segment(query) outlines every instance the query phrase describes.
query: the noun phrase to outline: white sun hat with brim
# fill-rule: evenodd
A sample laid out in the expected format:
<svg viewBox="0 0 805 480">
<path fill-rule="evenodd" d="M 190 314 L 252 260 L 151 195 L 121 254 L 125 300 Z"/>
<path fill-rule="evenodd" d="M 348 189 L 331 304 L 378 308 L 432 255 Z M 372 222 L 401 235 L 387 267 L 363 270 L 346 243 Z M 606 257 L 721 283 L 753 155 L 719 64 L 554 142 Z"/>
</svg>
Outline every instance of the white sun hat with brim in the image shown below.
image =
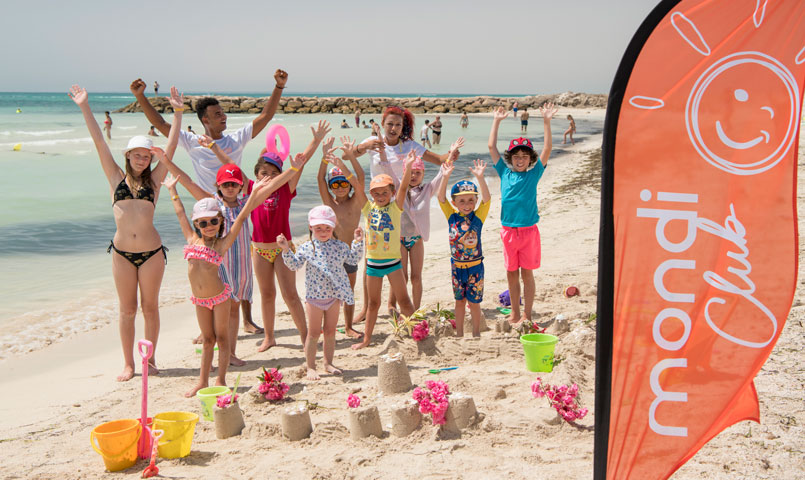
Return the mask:
<svg viewBox="0 0 805 480">
<path fill-rule="evenodd" d="M 137 135 L 131 138 L 128 143 L 127 147 L 123 151 L 124 155 L 130 151 L 137 148 L 144 148 L 150 150 L 153 146 L 152 140 L 144 136 Z"/>
</svg>

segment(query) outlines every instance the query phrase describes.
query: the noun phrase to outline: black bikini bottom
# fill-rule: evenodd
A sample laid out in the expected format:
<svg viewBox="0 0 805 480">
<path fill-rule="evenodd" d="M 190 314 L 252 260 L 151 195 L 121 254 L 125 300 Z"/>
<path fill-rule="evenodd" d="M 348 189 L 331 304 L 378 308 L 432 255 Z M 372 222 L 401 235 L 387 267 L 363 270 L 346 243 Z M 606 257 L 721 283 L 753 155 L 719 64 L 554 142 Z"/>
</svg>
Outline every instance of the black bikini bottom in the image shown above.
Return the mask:
<svg viewBox="0 0 805 480">
<path fill-rule="evenodd" d="M 109 253 L 113 250 L 133 264 L 138 269 L 149 259 L 160 251 L 162 251 L 166 265 L 167 263 L 167 254 L 168 248 L 163 245 L 154 250 L 146 252 L 128 252 L 117 249 L 114 245 L 112 240 L 110 241 L 110 245 L 107 249 L 107 253 Z"/>
</svg>

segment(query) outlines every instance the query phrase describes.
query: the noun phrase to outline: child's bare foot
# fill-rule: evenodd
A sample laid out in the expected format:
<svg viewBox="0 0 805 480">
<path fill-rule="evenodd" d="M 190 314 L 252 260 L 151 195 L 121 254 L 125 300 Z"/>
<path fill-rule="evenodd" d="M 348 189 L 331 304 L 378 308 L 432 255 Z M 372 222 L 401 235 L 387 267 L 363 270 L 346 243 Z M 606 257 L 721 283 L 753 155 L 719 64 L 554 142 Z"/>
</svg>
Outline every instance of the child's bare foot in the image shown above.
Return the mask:
<svg viewBox="0 0 805 480">
<path fill-rule="evenodd" d="M 356 350 L 364 348 L 368 346 L 370 342 L 365 338 L 363 342 L 356 344 L 354 344 L 350 347 L 355 350 Z"/>
<path fill-rule="evenodd" d="M 198 391 L 203 388 L 205 388 L 209 385 L 205 382 L 201 382 L 197 384 L 190 390 L 188 391 L 183 395 L 187 398 L 190 398 L 195 396 Z"/>
<path fill-rule="evenodd" d="M 246 363 L 244 360 L 240 359 L 234 355 L 230 355 L 230 363 L 228 363 L 232 366 L 238 366 L 238 367 L 246 365 Z"/>
<path fill-rule="evenodd" d="M 356 330 L 352 328 L 345 328 L 345 333 L 348 337 L 353 338 L 360 339 L 363 335 L 363 333 Z"/>
<path fill-rule="evenodd" d="M 520 324 L 521 320 L 520 316 L 519 315 L 515 316 L 514 314 L 511 314 L 507 316 L 507 320 L 512 326 L 516 326 Z"/>
<path fill-rule="evenodd" d="M 200 333 L 197 337 L 192 340 L 192 343 L 195 344 L 201 344 L 203 343 L 203 339 L 201 334 Z"/>
<path fill-rule="evenodd" d="M 160 371 L 152 361 L 148 361 L 148 372 L 149 376 L 152 375 L 159 375 Z"/>
<path fill-rule="evenodd" d="M 130 380 L 134 375 L 134 368 L 129 366 L 125 366 L 124 369 L 120 375 L 118 375 L 117 380 L 119 382 L 124 382 Z"/>
<path fill-rule="evenodd" d="M 339 369 L 330 364 L 325 364 L 324 366 L 326 371 L 331 374 L 336 376 L 340 376 L 343 372 Z"/>
<path fill-rule="evenodd" d="M 358 312 L 353 318 L 353 324 L 358 324 L 364 321 L 365 320 L 366 312 L 362 310 L 363 311 Z"/>
<path fill-rule="evenodd" d="M 250 320 L 244 319 L 244 324 L 243 328 L 246 333 L 253 334 L 260 334 L 264 333 L 264 329 L 260 327 Z"/>
<path fill-rule="evenodd" d="M 216 386 L 226 386 L 226 382 L 221 380 L 219 377 L 216 381 Z"/>
<path fill-rule="evenodd" d="M 261 344 L 258 348 L 258 352 L 263 352 L 276 345 L 276 341 L 274 340 L 269 341 L 268 339 L 264 339 Z"/>
<path fill-rule="evenodd" d="M 311 368 L 308 367 L 307 372 L 307 377 L 305 377 L 309 380 L 320 380 L 320 377 L 315 369 Z"/>
</svg>

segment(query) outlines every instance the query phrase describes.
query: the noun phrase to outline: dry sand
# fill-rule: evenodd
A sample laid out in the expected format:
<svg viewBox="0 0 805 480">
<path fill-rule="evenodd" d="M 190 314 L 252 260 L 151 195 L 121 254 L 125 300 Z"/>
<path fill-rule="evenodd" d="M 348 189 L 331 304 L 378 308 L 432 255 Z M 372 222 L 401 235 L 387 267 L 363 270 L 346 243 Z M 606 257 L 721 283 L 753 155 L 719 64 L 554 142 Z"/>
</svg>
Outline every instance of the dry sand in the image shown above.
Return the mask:
<svg viewBox="0 0 805 480">
<path fill-rule="evenodd" d="M 402 439 L 391 435 L 391 408 L 410 398 L 412 393 L 379 394 L 377 376 L 379 356 L 387 351 L 390 328 L 384 315 L 379 318 L 372 347 L 357 352 L 348 348 L 354 342 L 337 333 L 336 365 L 344 369 L 343 377 L 325 376 L 318 382 L 304 380 L 303 351 L 285 306 L 278 306 L 277 334 L 279 345 L 265 353 L 256 353 L 260 335 L 240 335 L 238 354 L 248 365 L 228 370 L 230 386 L 242 371 L 241 393 L 256 385 L 259 368 L 280 366 L 291 388 L 287 404 L 256 403 L 245 394 L 242 401 L 247 426 L 240 436 L 218 441 L 213 423 L 201 421 L 197 426 L 190 457 L 158 461 L 161 475 L 172 478 L 545 478 L 592 478 L 594 414 L 574 425 L 555 421 L 544 399 L 532 399 L 529 385 L 538 375 L 525 371 L 522 349 L 515 334 L 495 333 L 497 294 L 507 288 L 502 262 L 497 184 L 493 179 L 493 206 L 483 232 L 487 284 L 482 309 L 491 328 L 480 339 L 441 337 L 424 349 L 409 338 L 395 342 L 404 355 L 414 386 L 436 378 L 447 381 L 452 391 L 471 395 L 480 414 L 477 423 L 456 435 L 444 435 L 426 419 L 421 428 Z M 147 463 L 143 460 L 122 473 L 105 473 L 101 458 L 89 447 L 90 430 L 106 421 L 140 416 L 141 376 L 121 385 L 113 380 L 120 370 L 119 342 L 114 325 L 3 363 L 0 367 L 0 388 L 8 397 L 0 407 L 4 456 L 1 478 L 138 478 Z M 554 323 L 559 314 L 568 320 L 569 331 L 560 334 L 556 352 L 560 360 L 552 373 L 541 375 L 548 383 L 578 382 L 580 402 L 592 411 L 594 402 L 595 311 L 599 207 L 600 135 L 583 138 L 564 154 L 553 157 L 539 188 L 543 261 L 536 275 L 537 293 L 535 313 L 540 321 Z M 804 345 L 802 293 L 798 290 L 790 316 L 774 351 L 756 379 L 762 423 L 741 422 L 717 436 L 672 477 L 676 479 L 805 478 L 805 376 L 801 361 Z M 162 374 L 149 378 L 149 414 L 178 410 L 198 412 L 198 401 L 181 396 L 196 380 L 200 360 L 189 340 L 198 332 L 190 302 L 163 306 L 159 358 Z M 426 246 L 424 307 L 452 306 L 449 254 L 443 216 L 434 208 L 432 239 Z M 385 437 L 351 440 L 346 396 L 352 392 L 361 397 L 362 406 L 378 406 Z M 314 428 L 311 438 L 292 443 L 281 436 L 280 415 L 286 407 L 306 400 L 320 405 L 310 412 Z M 563 289 L 570 284 L 580 287 L 580 297 L 564 298 Z M 459 366 L 458 370 L 429 375 L 429 368 Z M 581 122 L 589 110 L 570 112 Z"/>
</svg>

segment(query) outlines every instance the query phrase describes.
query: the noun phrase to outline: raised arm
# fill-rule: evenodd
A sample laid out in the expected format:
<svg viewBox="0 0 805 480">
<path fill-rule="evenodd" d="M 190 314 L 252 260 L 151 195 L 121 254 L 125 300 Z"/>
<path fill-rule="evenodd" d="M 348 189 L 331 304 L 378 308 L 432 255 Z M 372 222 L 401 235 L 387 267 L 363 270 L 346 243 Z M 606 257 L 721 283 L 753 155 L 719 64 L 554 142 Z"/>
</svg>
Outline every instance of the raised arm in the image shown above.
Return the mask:
<svg viewBox="0 0 805 480">
<path fill-rule="evenodd" d="M 543 118 L 544 132 L 544 144 L 540 159 L 544 167 L 547 166 L 548 161 L 552 148 L 551 120 L 559 108 L 555 107 L 554 104 L 549 102 L 540 107 L 540 113 Z"/>
<path fill-rule="evenodd" d="M 326 158 L 332 150 L 332 146 L 334 141 L 334 137 L 331 137 L 322 143 L 322 160 L 320 163 L 319 169 L 317 173 L 317 184 L 321 199 L 324 204 L 332 207 L 333 202 L 333 198 L 330 193 L 327 182 L 327 167 L 328 163 Z"/>
<path fill-rule="evenodd" d="M 198 143 L 202 146 L 210 149 L 216 156 L 222 165 L 231 164 L 235 163 L 217 144 L 212 138 L 205 134 L 203 134 L 198 136 Z"/>
<path fill-rule="evenodd" d="M 161 114 L 154 108 L 148 100 L 145 95 L 146 84 L 140 77 L 131 83 L 130 88 L 149 122 L 166 137 L 169 136 L 171 124 L 165 121 Z"/>
<path fill-rule="evenodd" d="M 164 165 L 169 173 L 175 177 L 182 186 L 197 200 L 199 200 L 203 198 L 212 197 L 212 195 L 203 189 L 191 179 L 191 177 L 182 169 L 179 166 L 172 162 L 172 158 L 168 157 L 164 151 L 158 147 L 154 147 L 150 150 L 159 160 L 160 165 Z M 164 186 L 166 182 L 162 182 Z"/>
<path fill-rule="evenodd" d="M 488 143 L 488 147 L 492 163 L 493 162 L 497 162 L 501 157 L 500 153 L 497 148 L 497 142 L 500 123 L 508 116 L 508 112 L 501 106 L 495 110 Z"/>
<path fill-rule="evenodd" d="M 342 149 L 345 153 L 344 157 L 349 160 L 353 168 L 355 174 L 360 182 L 365 184 L 365 173 L 356 155 L 353 154 L 355 147 L 356 140 L 352 141 L 349 136 L 342 136 L 341 141 L 343 145 Z M 385 158 L 385 150 L 384 147 L 381 151 L 381 158 Z"/>
<path fill-rule="evenodd" d="M 266 199 L 270 192 L 263 197 L 263 200 L 258 199 L 262 196 L 262 191 L 279 178 L 279 176 L 272 179 L 265 177 L 254 185 L 253 192 L 231 226 L 229 231 L 221 240 L 219 251 L 222 255 L 230 248 L 237 238 L 243 225 L 247 220 L 251 212 Z"/>
<path fill-rule="evenodd" d="M 441 180 L 439 185 L 437 194 L 437 198 L 440 203 L 447 203 L 446 191 L 450 176 L 454 168 L 454 164 L 451 162 L 446 162 L 440 166 Z"/>
<path fill-rule="evenodd" d="M 111 187 L 113 187 L 123 179 L 125 175 L 120 167 L 115 162 L 111 151 L 103 138 L 103 135 L 97 122 L 92 114 L 88 101 L 88 95 L 86 90 L 77 85 L 73 85 L 68 93 L 72 100 L 79 106 L 99 157 L 104 172 Z"/>
<path fill-rule="evenodd" d="M 441 165 L 453 165 L 457 159 L 460 153 L 458 149 L 459 142 L 457 140 L 450 148 L 448 152 L 448 159 Z M 440 165 L 440 169 L 436 176 L 430 181 L 431 187 L 431 195 L 436 192 L 440 185 L 444 174 L 444 170 L 443 170 Z M 463 147 L 463 137 L 460 137 L 461 144 Z"/>
<path fill-rule="evenodd" d="M 434 164 L 439 165 L 445 163 L 448 159 L 450 155 L 450 151 L 442 155 L 438 155 L 426 149 L 422 156 L 423 161 L 427 161 Z M 460 137 L 452 144 L 451 149 L 455 148 L 460 149 L 464 144 L 464 137 Z"/>
<path fill-rule="evenodd" d="M 176 188 L 176 184 L 179 179 L 170 175 L 161 183 L 166 187 L 167 187 L 171 197 L 175 212 L 178 218 L 184 237 L 188 243 L 192 241 L 195 233 L 193 228 L 187 218 L 186 213 Z"/>
<path fill-rule="evenodd" d="M 405 160 L 403 175 L 395 197 L 395 201 L 401 210 L 404 208 L 404 204 L 407 198 L 406 194 L 410 181 L 412 170 L 412 166 L 417 157 L 415 153 L 412 149 L 408 154 Z"/>
<path fill-rule="evenodd" d="M 174 120 L 170 127 L 166 149 L 164 152 L 158 148 L 152 148 L 152 154 L 155 154 L 161 160 L 152 173 L 155 184 L 161 183 L 170 170 L 168 164 L 171 163 L 177 147 L 182 123 L 183 112 L 185 108 L 183 95 L 179 93 L 177 89 L 172 86 L 169 101 L 174 112 Z M 183 171 L 185 178 L 190 179 Z M 174 173 L 177 177 L 180 174 Z"/>
<path fill-rule="evenodd" d="M 266 200 L 273 192 L 277 190 L 296 175 L 297 175 L 307 160 L 304 158 L 303 154 L 297 154 L 294 158 L 288 157 L 292 167 L 287 169 L 266 183 L 260 182 L 256 183 L 249 198 L 256 198 L 258 205 Z M 256 188 L 262 184 L 263 185 L 261 189 Z"/>
<path fill-rule="evenodd" d="M 470 168 L 471 171 L 474 175 L 479 183 L 481 196 L 481 201 L 486 202 L 490 201 L 491 197 L 490 193 L 484 174 L 484 170 L 488 164 L 484 161 L 480 159 L 476 159 L 474 162 L 474 166 Z"/>
<path fill-rule="evenodd" d="M 274 75 L 275 85 L 271 96 L 264 106 L 260 114 L 253 120 L 252 125 L 253 138 L 256 138 L 259 133 L 263 130 L 273 117 L 278 107 L 282 92 L 286 85 L 288 76 L 287 72 L 277 69 Z"/>
<path fill-rule="evenodd" d="M 310 160 L 321 142 L 331 130 L 329 122 L 320 119 L 316 127 L 311 127 L 313 138 L 301 155 L 304 157 L 304 161 L 295 173 L 295 175 L 288 181 L 291 191 L 295 191 L 296 187 L 301 176 L 302 170 L 307 161 Z"/>
<path fill-rule="evenodd" d="M 358 180 L 357 176 L 351 173 L 344 163 L 343 160 L 334 155 L 330 154 L 328 157 L 328 161 L 341 169 L 345 175 L 348 182 L 352 185 L 354 192 L 353 196 L 358 201 L 358 205 L 363 205 L 368 201 L 364 189 L 365 188 L 364 183 Z"/>
</svg>

